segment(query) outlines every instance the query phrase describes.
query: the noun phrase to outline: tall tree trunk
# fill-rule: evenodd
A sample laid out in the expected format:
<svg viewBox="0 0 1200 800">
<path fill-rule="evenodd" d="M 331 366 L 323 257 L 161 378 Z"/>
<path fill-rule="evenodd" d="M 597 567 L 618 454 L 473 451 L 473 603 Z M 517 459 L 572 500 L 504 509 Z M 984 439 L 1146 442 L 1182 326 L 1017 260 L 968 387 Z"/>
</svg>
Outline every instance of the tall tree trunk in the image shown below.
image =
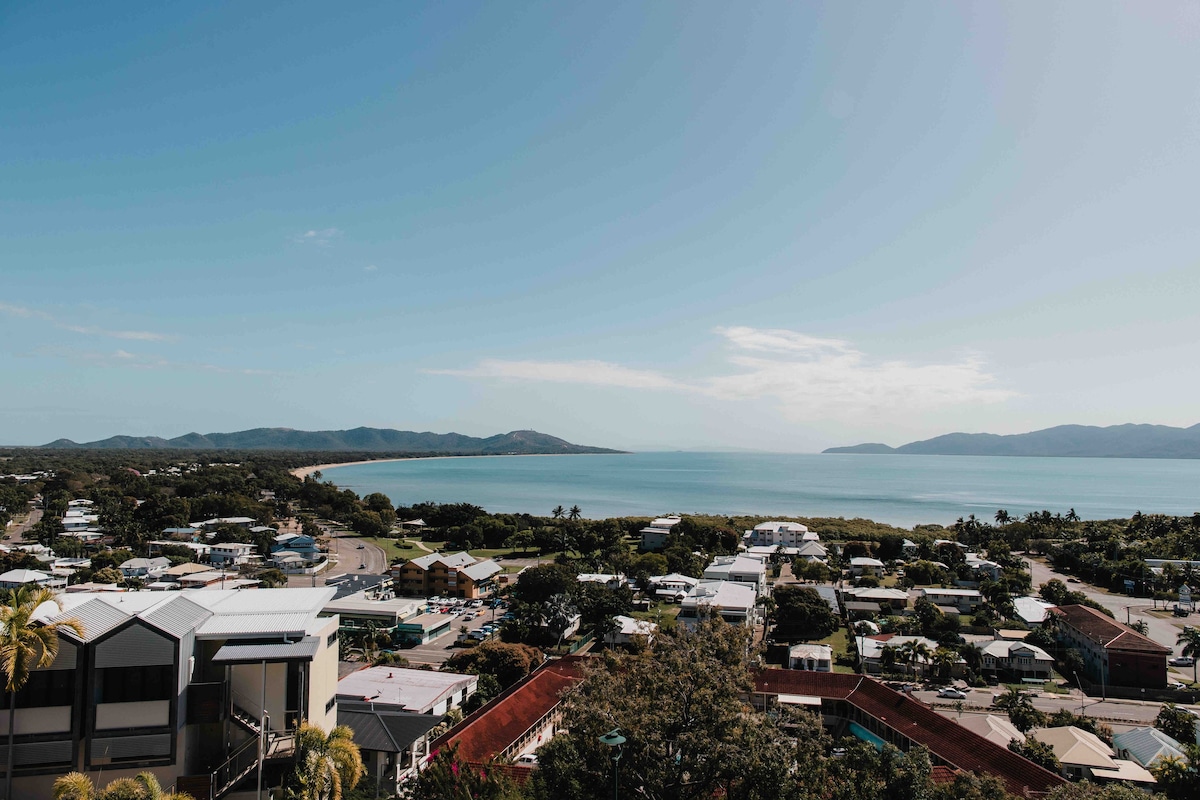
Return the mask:
<svg viewBox="0 0 1200 800">
<path fill-rule="evenodd" d="M 11 800 L 12 792 L 14 761 L 15 712 L 16 708 L 16 691 L 9 691 L 8 725 L 8 741 L 5 786 L 5 800 Z"/>
</svg>

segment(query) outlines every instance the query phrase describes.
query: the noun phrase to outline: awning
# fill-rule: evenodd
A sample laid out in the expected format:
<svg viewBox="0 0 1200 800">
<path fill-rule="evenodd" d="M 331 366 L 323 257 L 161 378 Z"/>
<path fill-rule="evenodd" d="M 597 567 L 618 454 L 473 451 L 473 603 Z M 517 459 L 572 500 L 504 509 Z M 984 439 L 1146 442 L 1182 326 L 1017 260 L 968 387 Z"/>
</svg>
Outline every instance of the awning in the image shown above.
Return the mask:
<svg viewBox="0 0 1200 800">
<path fill-rule="evenodd" d="M 319 649 L 320 641 L 319 637 L 306 637 L 296 642 L 231 642 L 221 647 L 213 657 L 213 662 L 228 663 L 248 663 L 302 661 L 311 661 Z"/>
<path fill-rule="evenodd" d="M 821 697 L 790 694 L 779 694 L 777 697 L 779 703 L 789 705 L 799 705 L 821 707 Z"/>
</svg>

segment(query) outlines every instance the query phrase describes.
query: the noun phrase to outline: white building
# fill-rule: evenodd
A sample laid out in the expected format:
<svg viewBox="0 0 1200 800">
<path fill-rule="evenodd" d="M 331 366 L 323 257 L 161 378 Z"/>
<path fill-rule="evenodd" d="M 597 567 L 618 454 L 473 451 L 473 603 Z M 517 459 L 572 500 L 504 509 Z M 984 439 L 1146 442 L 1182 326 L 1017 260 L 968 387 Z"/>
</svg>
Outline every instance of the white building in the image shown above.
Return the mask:
<svg viewBox="0 0 1200 800">
<path fill-rule="evenodd" d="M 697 585 L 699 579 L 676 573 L 672 573 L 664 576 L 651 577 L 649 581 L 654 590 L 655 595 L 670 602 L 679 602 Z"/>
<path fill-rule="evenodd" d="M 758 597 L 754 587 L 745 584 L 728 581 L 700 581 L 681 602 L 681 609 L 677 619 L 678 623 L 690 628 L 695 627 L 703 616 L 707 614 L 717 615 L 734 624 L 754 625 L 759 621 L 757 610 Z"/>
<path fill-rule="evenodd" d="M 810 531 L 805 525 L 793 522 L 773 521 L 768 521 L 755 526 L 751 531 L 745 531 L 744 538 L 748 547 L 761 546 L 772 546 L 781 545 L 795 547 L 806 541 L 817 541 L 819 538 L 816 532 Z"/>
<path fill-rule="evenodd" d="M 765 594 L 767 589 L 765 560 L 759 557 L 741 554 L 734 556 L 719 556 L 704 570 L 703 577 L 704 581 L 730 581 L 750 585 L 759 596 Z"/>
<path fill-rule="evenodd" d="M 878 559 L 867 557 L 855 557 L 850 560 L 850 570 L 852 575 L 859 576 L 877 576 L 881 574 L 884 566 L 883 562 Z"/>
<path fill-rule="evenodd" d="M 1022 641 L 1015 641 L 999 639 L 991 642 L 981 648 L 983 670 L 994 673 L 999 672 L 1006 673 L 1015 677 L 1046 680 L 1050 679 L 1054 659 L 1042 649 Z"/>
<path fill-rule="evenodd" d="M 477 690 L 478 676 L 453 673 L 395 667 L 381 666 L 363 669 L 345 676 L 337 684 L 337 696 L 339 703 L 360 703 L 384 710 L 404 711 L 441 716 L 460 706 Z"/>
<path fill-rule="evenodd" d="M 832 672 L 833 656 L 831 645 L 813 644 L 797 644 L 789 647 L 789 655 L 788 668 L 796 670 L 826 672 Z"/>
<path fill-rule="evenodd" d="M 225 543 L 212 545 L 209 557 L 210 562 L 217 567 L 235 566 L 252 563 L 258 559 L 255 545 L 250 543 L 229 542 Z"/>
<path fill-rule="evenodd" d="M 640 531 L 641 537 L 641 550 L 646 551 L 655 551 L 663 548 L 673 528 L 681 522 L 681 518 L 677 516 L 670 516 L 655 519 Z"/>
<path fill-rule="evenodd" d="M 925 599 L 937 606 L 947 606 L 957 608 L 960 613 L 973 613 L 984 602 L 979 590 L 954 588 L 936 588 L 929 587 L 916 589 L 918 599 Z"/>
<path fill-rule="evenodd" d="M 622 615 L 614 616 L 616 627 L 606 632 L 604 636 L 604 643 L 610 646 L 628 645 L 640 637 L 647 642 L 652 640 L 659 626 L 651 622 Z"/>
</svg>

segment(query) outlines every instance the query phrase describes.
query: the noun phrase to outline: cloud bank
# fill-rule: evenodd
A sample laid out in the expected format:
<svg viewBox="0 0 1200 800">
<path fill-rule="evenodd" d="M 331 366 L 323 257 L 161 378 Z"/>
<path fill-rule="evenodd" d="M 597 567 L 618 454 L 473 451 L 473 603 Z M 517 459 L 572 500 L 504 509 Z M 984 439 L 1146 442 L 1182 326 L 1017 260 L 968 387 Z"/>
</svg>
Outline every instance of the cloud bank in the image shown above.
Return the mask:
<svg viewBox="0 0 1200 800">
<path fill-rule="evenodd" d="M 111 330 L 88 326 L 82 326 L 65 322 L 46 312 L 36 309 L 8 304 L 0 303 L 0 312 L 10 316 L 27 319 L 35 319 L 47 322 L 59 329 L 84 335 L 135 341 L 170 341 L 176 338 L 170 335 L 156 332 L 132 330 Z"/>
<path fill-rule="evenodd" d="M 556 361 L 486 359 L 464 369 L 433 370 L 429 372 L 475 379 L 512 380 L 617 387 L 638 390 L 676 391 L 731 402 L 764 400 L 773 403 L 784 417 L 793 421 L 856 420 L 866 416 L 889 416 L 926 413 L 959 406 L 998 403 L 1017 395 L 999 387 L 978 355 L 947 363 L 916 363 L 908 360 L 874 360 L 847 341 L 812 336 L 798 331 L 738 326 L 714 329 L 728 349 L 726 373 L 682 379 L 660 370 L 635 369 L 600 360 Z"/>
</svg>

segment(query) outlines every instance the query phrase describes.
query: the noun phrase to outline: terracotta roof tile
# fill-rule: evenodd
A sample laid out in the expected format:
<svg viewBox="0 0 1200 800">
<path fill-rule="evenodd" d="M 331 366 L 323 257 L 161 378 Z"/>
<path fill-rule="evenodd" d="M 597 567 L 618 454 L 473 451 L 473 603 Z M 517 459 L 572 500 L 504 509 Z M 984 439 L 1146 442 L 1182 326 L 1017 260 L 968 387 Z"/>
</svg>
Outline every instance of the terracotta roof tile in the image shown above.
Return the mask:
<svg viewBox="0 0 1200 800">
<path fill-rule="evenodd" d="M 1156 642 L 1109 617 L 1101 612 L 1084 605 L 1068 605 L 1051 609 L 1051 613 L 1056 614 L 1071 627 L 1110 650 L 1132 651 L 1145 653 L 1169 655 L 1173 650 Z"/>
</svg>

